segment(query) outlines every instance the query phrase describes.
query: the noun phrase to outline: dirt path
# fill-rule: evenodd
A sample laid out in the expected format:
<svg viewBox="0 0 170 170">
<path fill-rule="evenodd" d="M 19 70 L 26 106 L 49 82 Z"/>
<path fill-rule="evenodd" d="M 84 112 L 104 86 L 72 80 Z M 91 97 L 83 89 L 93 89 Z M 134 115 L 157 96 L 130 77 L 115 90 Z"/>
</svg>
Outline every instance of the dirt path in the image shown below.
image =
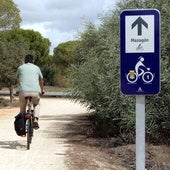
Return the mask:
<svg viewBox="0 0 170 170">
<path fill-rule="evenodd" d="M 18 113 L 19 108 L 10 108 L 0 109 L 0 170 L 66 170 L 135 170 L 135 145 L 119 146 L 115 147 L 116 142 L 114 138 L 106 139 L 88 137 L 87 133 L 90 133 L 89 119 L 88 118 L 87 109 L 79 104 L 75 103 L 68 99 L 62 99 L 50 98 L 52 99 L 42 98 L 41 103 L 40 130 L 35 131 L 33 140 L 30 151 L 26 149 L 26 138 L 22 138 L 16 135 L 13 124 L 14 120 L 14 116 Z M 146 160 L 147 170 L 170 170 L 170 146 L 160 146 L 146 145 L 147 152 L 146 153 Z"/>
<path fill-rule="evenodd" d="M 0 169 L 3 170 L 35 170 L 67 170 L 68 168 L 66 164 L 66 159 L 67 157 L 66 152 L 69 147 L 66 141 L 67 141 L 66 136 L 63 136 L 63 132 L 64 124 L 72 120 L 70 116 L 82 113 L 86 113 L 88 111 L 80 105 L 74 103 L 67 99 L 52 99 L 43 98 L 41 101 L 41 106 L 40 129 L 35 131 L 34 135 L 33 142 L 30 150 L 26 150 L 26 138 L 22 138 L 16 135 L 14 129 L 13 125 L 14 117 L 18 112 L 18 108 L 11 108 L 9 107 L 4 109 L 0 109 L 0 154 Z"/>
</svg>

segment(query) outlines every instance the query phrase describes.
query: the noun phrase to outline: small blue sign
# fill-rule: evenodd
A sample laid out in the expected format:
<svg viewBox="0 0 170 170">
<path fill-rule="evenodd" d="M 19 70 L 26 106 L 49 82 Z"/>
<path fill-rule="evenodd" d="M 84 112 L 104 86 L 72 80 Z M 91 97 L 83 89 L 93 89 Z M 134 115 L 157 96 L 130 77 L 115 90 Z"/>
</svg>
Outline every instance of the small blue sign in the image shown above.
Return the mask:
<svg viewBox="0 0 170 170">
<path fill-rule="evenodd" d="M 154 95 L 160 93 L 160 14 L 158 10 L 154 9 L 151 10 L 147 9 L 141 9 L 136 10 L 125 10 L 121 13 L 120 18 L 120 58 L 121 86 L 121 90 L 123 94 L 130 95 Z"/>
</svg>

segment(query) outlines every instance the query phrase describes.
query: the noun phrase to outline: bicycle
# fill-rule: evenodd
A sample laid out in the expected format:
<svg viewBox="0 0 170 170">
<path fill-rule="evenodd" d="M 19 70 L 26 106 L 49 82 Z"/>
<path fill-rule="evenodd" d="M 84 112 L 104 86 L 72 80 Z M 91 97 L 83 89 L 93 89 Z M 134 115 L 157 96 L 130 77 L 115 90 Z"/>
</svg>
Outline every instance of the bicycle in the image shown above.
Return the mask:
<svg viewBox="0 0 170 170">
<path fill-rule="evenodd" d="M 142 75 L 138 75 L 134 70 L 130 70 L 128 74 L 126 76 L 127 81 L 130 83 L 136 83 L 139 77 L 141 76 L 143 81 L 145 82 L 143 83 L 151 83 L 152 82 L 154 78 L 154 74 L 150 72 L 150 68 L 146 68 L 148 69 L 144 72 L 143 73 Z"/>
<path fill-rule="evenodd" d="M 25 125 L 25 129 L 27 140 L 27 147 L 28 151 L 30 149 L 30 145 L 32 141 L 34 131 L 34 127 L 33 122 L 35 118 L 34 115 L 34 110 L 32 108 L 32 98 L 31 96 L 28 96 L 24 98 L 27 100 L 27 110 L 25 114 L 24 115 L 25 121 L 26 121 Z"/>
</svg>

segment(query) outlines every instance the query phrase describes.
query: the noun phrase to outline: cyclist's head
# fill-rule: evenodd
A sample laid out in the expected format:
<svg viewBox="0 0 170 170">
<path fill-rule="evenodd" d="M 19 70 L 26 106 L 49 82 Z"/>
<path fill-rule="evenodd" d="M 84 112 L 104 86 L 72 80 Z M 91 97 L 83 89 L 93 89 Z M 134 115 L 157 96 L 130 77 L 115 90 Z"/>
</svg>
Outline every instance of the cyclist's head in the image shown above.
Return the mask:
<svg viewBox="0 0 170 170">
<path fill-rule="evenodd" d="M 34 58 L 33 55 L 29 54 L 25 56 L 25 63 L 33 63 L 34 62 Z"/>
<path fill-rule="evenodd" d="M 144 60 L 144 59 L 141 55 L 138 59 L 143 62 Z"/>
</svg>

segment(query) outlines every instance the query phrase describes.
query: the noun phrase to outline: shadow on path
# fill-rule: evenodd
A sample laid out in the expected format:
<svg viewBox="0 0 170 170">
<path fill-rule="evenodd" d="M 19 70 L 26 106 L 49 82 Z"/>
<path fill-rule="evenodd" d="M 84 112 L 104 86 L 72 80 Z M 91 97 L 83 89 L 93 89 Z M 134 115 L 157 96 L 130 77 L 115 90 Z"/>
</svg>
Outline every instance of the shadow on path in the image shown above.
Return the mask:
<svg viewBox="0 0 170 170">
<path fill-rule="evenodd" d="M 0 141 L 0 148 L 7 149 L 22 150 L 26 150 L 26 142 L 24 141 Z"/>
</svg>

